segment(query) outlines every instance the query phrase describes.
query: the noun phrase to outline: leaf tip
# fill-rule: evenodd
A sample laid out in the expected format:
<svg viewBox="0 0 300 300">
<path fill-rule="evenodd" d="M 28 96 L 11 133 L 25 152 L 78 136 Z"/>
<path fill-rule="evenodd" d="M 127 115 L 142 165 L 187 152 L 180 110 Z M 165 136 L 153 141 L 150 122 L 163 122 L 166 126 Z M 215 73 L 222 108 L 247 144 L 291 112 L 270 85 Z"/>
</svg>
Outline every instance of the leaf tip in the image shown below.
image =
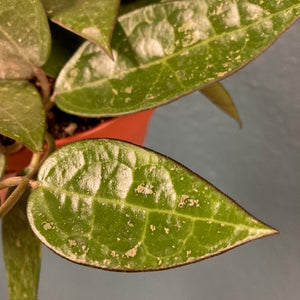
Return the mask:
<svg viewBox="0 0 300 300">
<path fill-rule="evenodd" d="M 266 226 L 261 230 L 261 232 L 258 237 L 259 238 L 267 237 L 268 236 L 280 234 L 280 231 L 268 225 L 264 225 Z"/>
<path fill-rule="evenodd" d="M 275 235 L 280 234 L 280 231 L 274 228 L 270 227 L 269 229 L 269 233 L 266 235 Z"/>
</svg>

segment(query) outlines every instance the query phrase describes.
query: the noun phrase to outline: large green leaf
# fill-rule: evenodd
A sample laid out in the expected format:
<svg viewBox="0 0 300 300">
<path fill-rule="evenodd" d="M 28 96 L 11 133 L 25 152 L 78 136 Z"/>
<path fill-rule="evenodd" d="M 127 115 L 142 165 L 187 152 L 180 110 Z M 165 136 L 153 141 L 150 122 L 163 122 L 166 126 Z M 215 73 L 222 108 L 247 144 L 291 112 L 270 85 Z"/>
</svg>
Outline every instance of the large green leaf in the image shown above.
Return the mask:
<svg viewBox="0 0 300 300">
<path fill-rule="evenodd" d="M 31 149 L 36 152 L 41 151 L 44 143 L 45 125 L 45 116 L 40 95 L 36 89 L 28 81 L 0 81 L 0 133 L 22 143 Z"/>
<path fill-rule="evenodd" d="M 17 203 L 3 219 L 2 224 L 2 234 L 4 258 L 8 283 L 9 295 L 9 300 L 27 300 L 25 299 L 35 300 L 37 295 L 37 290 L 39 277 L 41 254 L 41 244 L 32 231 L 27 219 L 26 210 L 27 201 L 29 194 L 28 190 L 19 200 Z"/>
<path fill-rule="evenodd" d="M 34 67 L 42 66 L 46 61 L 49 54 L 51 43 L 51 38 L 47 19 L 39 0 L 22 1 L 18 0 L 1 0 L 0 13 L 0 78 L 5 79 L 30 78 L 33 74 Z"/>
<path fill-rule="evenodd" d="M 110 42 L 115 23 L 117 16 L 120 0 L 84 0 L 86 1 L 78 0 L 67 1 L 57 0 L 42 0 L 44 6 L 48 15 L 52 21 L 88 39 L 102 47 L 107 53 L 111 54 Z"/>
<path fill-rule="evenodd" d="M 6 156 L 2 153 L 0 153 L 0 180 L 1 178 L 4 174 L 6 166 Z"/>
<path fill-rule="evenodd" d="M 200 92 L 204 95 L 213 103 L 219 108 L 230 116 L 237 121 L 241 128 L 241 120 L 239 116 L 238 112 L 232 99 L 228 92 L 226 90 L 221 83 L 217 82 L 212 84 L 211 84 L 201 89 Z"/>
<path fill-rule="evenodd" d="M 152 5 L 141 8 L 120 17 L 113 36 L 112 43 L 113 52 L 115 61 L 111 61 L 100 49 L 91 43 L 87 42 L 82 45 L 63 69 L 58 78 L 55 90 L 57 94 L 56 103 L 63 111 L 84 116 L 108 116 L 129 113 L 154 107 L 165 103 L 198 89 L 204 85 L 229 75 L 246 64 L 270 45 L 296 18 L 299 13 L 299 0 L 281 1 L 265 1 L 257 0 L 254 4 L 243 0 L 235 1 L 199 0 L 197 1 L 181 1 Z"/>
<path fill-rule="evenodd" d="M 106 269 L 132 271 L 164 269 L 194 262 L 215 255 L 252 240 L 268 235 L 275 234 L 275 230 L 260 222 L 250 215 L 233 201 L 197 175 L 175 162 L 158 154 L 128 143 L 115 140 L 97 139 L 76 142 L 60 149 L 47 159 L 41 167 L 38 177 L 40 185 L 30 196 L 28 204 L 28 217 L 34 232 L 43 243 L 58 254 L 74 262 Z"/>
</svg>

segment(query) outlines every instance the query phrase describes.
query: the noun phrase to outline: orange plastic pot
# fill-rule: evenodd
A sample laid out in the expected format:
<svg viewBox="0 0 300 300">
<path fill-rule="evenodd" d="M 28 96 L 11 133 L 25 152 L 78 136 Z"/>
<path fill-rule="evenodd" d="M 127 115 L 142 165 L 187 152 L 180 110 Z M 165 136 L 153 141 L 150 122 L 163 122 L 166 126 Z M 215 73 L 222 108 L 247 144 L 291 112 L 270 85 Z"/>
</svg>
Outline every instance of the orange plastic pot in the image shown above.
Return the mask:
<svg viewBox="0 0 300 300">
<path fill-rule="evenodd" d="M 86 131 L 67 138 L 56 140 L 56 145 L 58 148 L 69 143 L 79 140 L 90 138 L 114 138 L 131 142 L 138 145 L 143 145 L 145 139 L 149 121 L 151 117 L 155 110 L 148 110 L 145 111 L 129 115 L 113 118 L 91 129 Z M 8 156 L 6 172 L 14 172 L 19 171 L 23 169 L 29 164 L 32 154 L 30 150 L 24 147 L 19 151 L 15 153 Z"/>
</svg>

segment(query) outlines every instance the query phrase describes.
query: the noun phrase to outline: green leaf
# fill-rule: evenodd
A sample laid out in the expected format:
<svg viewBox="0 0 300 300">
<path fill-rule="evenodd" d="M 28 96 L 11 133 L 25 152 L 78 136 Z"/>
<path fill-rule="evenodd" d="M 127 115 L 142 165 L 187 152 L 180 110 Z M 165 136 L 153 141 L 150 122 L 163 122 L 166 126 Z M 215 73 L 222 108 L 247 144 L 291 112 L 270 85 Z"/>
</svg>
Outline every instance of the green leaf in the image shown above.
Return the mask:
<svg viewBox="0 0 300 300">
<path fill-rule="evenodd" d="M 44 142 L 45 126 L 45 116 L 39 93 L 28 81 L 0 81 L 0 134 L 7 136 L 24 144 L 35 152 L 42 151 Z"/>
<path fill-rule="evenodd" d="M 0 180 L 3 175 L 4 175 L 6 167 L 6 156 L 2 153 L 0 153 Z"/>
<path fill-rule="evenodd" d="M 56 102 L 60 109 L 73 114 L 92 117 L 120 115 L 147 109 L 161 105 L 198 89 L 202 86 L 225 77 L 242 67 L 273 43 L 276 38 L 289 26 L 294 22 L 299 12 L 300 5 L 298 0 L 285 1 L 255 1 L 255 4 L 240 0 L 233 2 L 197 0 L 199 1 L 181 1 L 153 5 L 141 8 L 120 17 L 113 36 L 112 43 L 114 62 L 97 47 L 87 42 L 82 45 L 63 69 L 58 78 L 55 89 L 57 94 Z"/>
<path fill-rule="evenodd" d="M 237 121 L 240 126 L 240 128 L 242 124 L 237 110 L 231 97 L 226 90 L 222 84 L 218 82 L 212 84 L 201 89 L 200 92 L 204 95 L 213 103 L 223 111 Z"/>
<path fill-rule="evenodd" d="M 41 0 L 49 17 L 54 22 L 95 43 L 104 49 L 107 53 L 111 55 L 111 50 L 110 43 L 112 34 L 116 20 L 120 3 L 120 0 L 88 0 L 84 1 L 78 0 L 69 1 L 53 0 Z"/>
<path fill-rule="evenodd" d="M 276 234 L 275 230 L 260 222 L 250 215 L 233 201 L 197 175 L 172 160 L 153 152 L 131 144 L 115 140 L 97 139 L 76 142 L 60 149 L 48 158 L 41 167 L 38 177 L 40 185 L 30 196 L 28 204 L 28 218 L 34 232 L 44 244 L 58 254 L 74 262 L 106 269 L 127 271 L 158 270 L 195 262 L 220 253 L 247 242 L 267 235 Z"/>
<path fill-rule="evenodd" d="M 49 75 L 53 77 L 57 77 L 60 71 L 77 49 L 84 40 L 80 37 L 54 23 L 50 22 L 50 26 L 52 37 L 52 44 L 50 56 L 46 63 L 43 67 L 43 70 Z"/>
<path fill-rule="evenodd" d="M 32 231 L 27 219 L 26 208 L 27 200 L 30 192 L 27 190 L 12 209 L 3 219 L 2 224 L 2 235 L 4 255 L 9 292 L 9 300 L 24 300 L 26 299 L 35 300 L 37 296 L 37 290 L 39 278 L 41 255 L 41 244 Z"/>
<path fill-rule="evenodd" d="M 51 37 L 47 19 L 39 0 L 24 1 L 14 0 L 1 0 L 0 15 L 0 78 L 5 79 L 11 79 L 30 78 L 33 74 L 34 67 L 42 66 L 46 61 L 49 54 L 51 43 Z"/>
</svg>

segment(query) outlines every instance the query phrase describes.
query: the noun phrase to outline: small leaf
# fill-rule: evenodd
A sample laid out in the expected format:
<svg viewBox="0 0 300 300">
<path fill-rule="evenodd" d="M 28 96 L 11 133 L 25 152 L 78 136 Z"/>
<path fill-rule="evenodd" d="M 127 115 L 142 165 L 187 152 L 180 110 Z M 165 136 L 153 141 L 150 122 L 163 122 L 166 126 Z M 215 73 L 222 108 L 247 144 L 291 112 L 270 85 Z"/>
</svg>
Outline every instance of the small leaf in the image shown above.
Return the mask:
<svg viewBox="0 0 300 300">
<path fill-rule="evenodd" d="M 42 0 L 42 2 L 50 19 L 54 22 L 68 29 L 97 44 L 104 49 L 107 53 L 111 55 L 110 41 L 117 16 L 120 0 L 88 0 L 82 1 L 78 0 L 72 1 L 50 0 Z"/>
<path fill-rule="evenodd" d="M 195 262 L 220 253 L 247 242 L 267 235 L 276 234 L 275 230 L 260 222 L 245 211 L 233 201 L 197 175 L 172 160 L 153 152 L 131 144 L 115 140 L 97 139 L 76 142 L 60 149 L 48 158 L 41 167 L 38 177 L 40 185 L 31 195 L 28 204 L 28 218 L 34 232 L 44 244 L 58 254 L 74 262 L 106 269 L 124 271 L 158 270 Z"/>
<path fill-rule="evenodd" d="M 0 153 L 0 180 L 3 175 L 4 175 L 6 167 L 6 156 L 2 153 Z"/>
<path fill-rule="evenodd" d="M 213 103 L 223 111 L 226 113 L 238 122 L 240 128 L 242 124 L 237 110 L 231 97 L 222 84 L 218 82 L 212 84 L 201 89 L 200 92 L 204 95 Z"/>
<path fill-rule="evenodd" d="M 56 102 L 60 109 L 72 114 L 91 117 L 114 116 L 152 108 L 169 102 L 193 91 L 198 90 L 203 86 L 225 77 L 244 66 L 274 42 L 282 32 L 294 22 L 299 14 L 299 0 L 283 1 L 261 1 L 257 4 L 252 4 L 243 0 L 238 0 L 234 2 L 227 2 L 216 0 L 206 1 L 175 1 L 143 7 L 120 17 L 113 35 L 112 44 L 114 62 L 97 47 L 89 42 L 84 43 L 65 66 L 57 80 L 55 89 L 57 94 Z"/>
<path fill-rule="evenodd" d="M 27 81 L 0 81 L 0 132 L 1 134 L 16 140 L 22 143 L 34 151 L 37 152 L 42 150 L 44 142 L 45 126 L 45 116 L 43 107 L 41 102 L 41 98 L 37 90 Z"/>
<path fill-rule="evenodd" d="M 9 294 L 9 300 L 21 300 L 26 299 L 35 300 L 37 296 L 37 290 L 39 278 L 41 255 L 41 244 L 32 231 L 29 225 L 26 213 L 26 207 L 29 191 L 27 190 L 12 209 L 3 219 L 2 224 L 2 234 L 4 258 L 6 269 L 6 274 L 8 282 Z"/>
<path fill-rule="evenodd" d="M 73 54 L 84 40 L 82 38 L 54 23 L 50 22 L 50 26 L 52 37 L 52 44 L 50 56 L 46 63 L 43 66 L 43 70 L 49 75 L 53 77 L 57 77 L 60 71 Z"/>
<path fill-rule="evenodd" d="M 30 78 L 33 74 L 34 67 L 42 66 L 46 61 L 48 57 L 51 44 L 51 37 L 47 19 L 39 0 L 24 1 L 14 0 L 1 0 L 0 15 L 0 78 L 5 79 L 15 79 Z"/>
</svg>

